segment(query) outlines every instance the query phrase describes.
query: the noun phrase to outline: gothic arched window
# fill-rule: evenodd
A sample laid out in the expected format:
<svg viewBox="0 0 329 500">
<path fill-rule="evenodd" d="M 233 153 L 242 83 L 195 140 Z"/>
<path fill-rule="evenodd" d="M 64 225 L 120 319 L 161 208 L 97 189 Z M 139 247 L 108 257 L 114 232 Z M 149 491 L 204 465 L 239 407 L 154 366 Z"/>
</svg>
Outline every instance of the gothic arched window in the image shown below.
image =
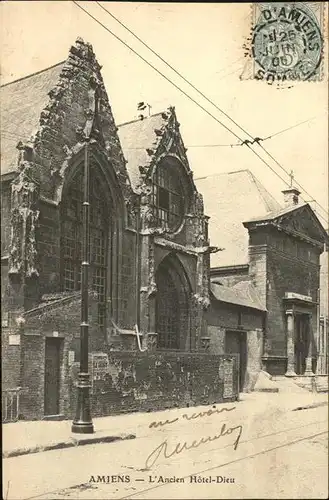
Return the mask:
<svg viewBox="0 0 329 500">
<path fill-rule="evenodd" d="M 158 268 L 156 274 L 156 282 L 157 290 L 155 304 L 155 331 L 158 333 L 157 344 L 158 349 L 171 349 L 176 350 L 185 349 L 188 345 L 191 347 L 190 329 L 189 322 L 190 311 L 189 304 L 189 298 L 191 292 L 190 285 L 182 265 L 174 254 L 169 254 L 163 259 Z"/>
<path fill-rule="evenodd" d="M 97 169 L 92 167 L 90 171 L 90 192 L 89 196 L 90 210 L 89 230 L 90 234 L 89 245 L 89 286 L 97 293 L 98 305 L 98 326 L 105 326 L 106 301 L 107 261 L 108 232 L 110 225 L 108 207 L 106 201 L 106 193 L 104 189 L 104 183 L 97 174 Z M 65 193 L 62 205 L 61 221 L 62 225 L 61 240 L 61 274 L 63 291 L 70 291 L 79 290 L 81 286 L 81 275 L 83 224 L 82 212 L 83 192 L 83 171 L 81 168 L 71 181 Z"/>
<path fill-rule="evenodd" d="M 168 230 L 175 231 L 180 225 L 182 221 L 184 210 L 184 198 L 183 189 L 177 167 L 165 160 L 160 164 L 158 165 L 153 178 L 153 198 L 152 202 L 154 210 L 155 221 L 157 226 Z"/>
<path fill-rule="evenodd" d="M 179 349 L 179 302 L 178 293 L 175 284 L 166 269 L 160 267 L 160 268 L 157 274 L 157 290 L 158 288 L 156 306 L 156 325 L 158 336 L 158 348 L 173 349 Z"/>
</svg>

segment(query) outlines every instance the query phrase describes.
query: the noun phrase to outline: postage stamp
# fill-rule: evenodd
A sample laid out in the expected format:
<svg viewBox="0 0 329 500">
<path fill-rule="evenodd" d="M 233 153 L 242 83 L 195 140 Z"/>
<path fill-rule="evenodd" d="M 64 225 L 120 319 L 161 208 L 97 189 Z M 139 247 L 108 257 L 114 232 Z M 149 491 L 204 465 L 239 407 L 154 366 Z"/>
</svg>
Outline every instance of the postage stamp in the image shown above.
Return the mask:
<svg viewBox="0 0 329 500">
<path fill-rule="evenodd" d="M 325 2 L 253 2 L 252 7 L 252 25 L 250 59 L 251 65 L 251 71 L 250 78 L 266 81 L 270 83 L 289 81 L 314 81 L 321 80 L 324 49 L 323 33 Z"/>
</svg>

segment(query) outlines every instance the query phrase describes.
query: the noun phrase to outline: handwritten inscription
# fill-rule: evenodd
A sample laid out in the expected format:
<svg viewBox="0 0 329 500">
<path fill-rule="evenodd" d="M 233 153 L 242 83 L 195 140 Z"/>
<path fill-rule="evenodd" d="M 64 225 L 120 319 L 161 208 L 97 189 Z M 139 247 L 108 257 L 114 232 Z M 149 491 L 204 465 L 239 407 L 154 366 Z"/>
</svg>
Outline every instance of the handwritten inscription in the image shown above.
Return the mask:
<svg viewBox="0 0 329 500">
<path fill-rule="evenodd" d="M 162 457 L 163 458 L 168 459 L 185 451 L 195 448 L 197 448 L 208 443 L 215 441 L 225 436 L 233 433 L 236 431 L 238 434 L 233 444 L 235 450 L 237 449 L 242 433 L 242 426 L 240 425 L 232 427 L 227 427 L 224 422 L 219 433 L 212 436 L 202 437 L 200 439 L 194 440 L 190 443 L 185 442 L 181 443 L 180 442 L 171 450 L 168 444 L 167 440 L 164 441 L 152 451 L 145 461 L 145 469 L 147 470 L 154 466 L 158 459 Z"/>
<path fill-rule="evenodd" d="M 190 414 L 192 415 L 184 414 L 171 420 L 160 421 L 156 421 L 152 422 L 149 426 L 149 428 L 157 428 L 174 423 L 180 420 L 181 419 L 190 421 L 191 420 L 195 420 L 199 418 L 208 417 L 214 414 L 220 414 L 224 412 L 229 412 L 234 410 L 237 408 L 235 406 L 231 407 L 224 407 L 219 409 L 215 407 L 216 408 L 210 408 L 207 410 L 196 413 Z"/>
</svg>

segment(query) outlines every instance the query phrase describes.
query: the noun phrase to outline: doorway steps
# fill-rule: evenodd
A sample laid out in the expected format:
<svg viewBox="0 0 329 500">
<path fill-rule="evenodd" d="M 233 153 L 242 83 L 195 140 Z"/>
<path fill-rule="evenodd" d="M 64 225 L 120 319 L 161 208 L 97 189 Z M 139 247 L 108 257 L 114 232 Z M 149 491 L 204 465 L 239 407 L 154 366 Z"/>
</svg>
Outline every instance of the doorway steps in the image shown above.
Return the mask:
<svg viewBox="0 0 329 500">
<path fill-rule="evenodd" d="M 302 392 L 306 390 L 310 392 L 317 392 L 319 393 L 328 392 L 328 375 L 316 375 L 312 376 L 298 375 L 294 377 L 278 376 L 272 376 L 272 380 L 282 384 L 287 390 L 295 388 L 295 389 L 299 388 L 298 392 Z"/>
<path fill-rule="evenodd" d="M 316 375 L 315 378 L 315 384 L 316 392 L 328 392 L 328 375 Z"/>
<path fill-rule="evenodd" d="M 261 370 L 258 375 L 256 382 L 253 389 L 256 392 L 268 392 L 275 393 L 279 392 L 279 388 L 277 384 L 273 381 L 273 377 L 265 371 Z"/>
</svg>

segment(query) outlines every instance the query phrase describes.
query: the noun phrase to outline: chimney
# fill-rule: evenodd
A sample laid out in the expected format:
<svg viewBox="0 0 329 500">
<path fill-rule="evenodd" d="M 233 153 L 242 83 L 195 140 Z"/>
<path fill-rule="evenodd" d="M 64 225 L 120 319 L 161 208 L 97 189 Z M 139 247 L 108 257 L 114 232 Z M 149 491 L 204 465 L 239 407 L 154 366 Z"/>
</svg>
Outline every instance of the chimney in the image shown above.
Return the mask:
<svg viewBox="0 0 329 500">
<path fill-rule="evenodd" d="M 298 189 L 294 187 L 290 187 L 290 188 L 283 190 L 282 192 L 284 196 L 284 204 L 286 207 L 296 205 L 298 205 L 299 201 L 299 196 L 301 193 Z"/>
</svg>

